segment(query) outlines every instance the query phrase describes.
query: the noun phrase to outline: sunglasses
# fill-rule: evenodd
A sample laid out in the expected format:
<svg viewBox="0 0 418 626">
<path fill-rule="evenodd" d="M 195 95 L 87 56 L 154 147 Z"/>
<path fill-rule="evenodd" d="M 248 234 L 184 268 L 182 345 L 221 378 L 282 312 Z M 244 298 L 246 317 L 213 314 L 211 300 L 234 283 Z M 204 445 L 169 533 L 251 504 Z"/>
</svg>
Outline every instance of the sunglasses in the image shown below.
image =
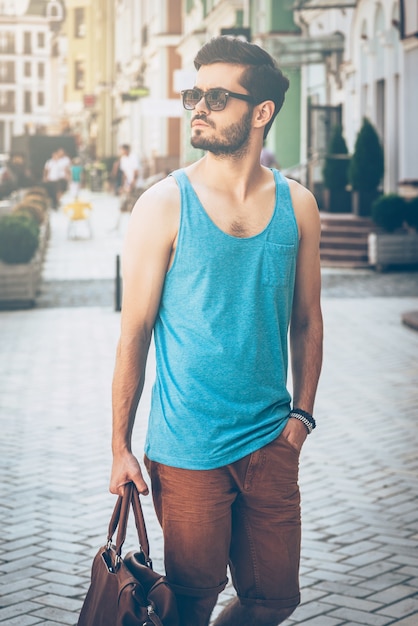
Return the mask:
<svg viewBox="0 0 418 626">
<path fill-rule="evenodd" d="M 231 97 L 253 103 L 255 102 L 252 97 L 248 95 L 236 93 L 220 88 L 213 88 L 205 92 L 197 88 L 183 90 L 181 93 L 183 106 L 186 110 L 194 110 L 196 106 L 200 101 L 203 96 L 208 109 L 212 111 L 222 111 L 226 106 L 229 97 Z"/>
</svg>

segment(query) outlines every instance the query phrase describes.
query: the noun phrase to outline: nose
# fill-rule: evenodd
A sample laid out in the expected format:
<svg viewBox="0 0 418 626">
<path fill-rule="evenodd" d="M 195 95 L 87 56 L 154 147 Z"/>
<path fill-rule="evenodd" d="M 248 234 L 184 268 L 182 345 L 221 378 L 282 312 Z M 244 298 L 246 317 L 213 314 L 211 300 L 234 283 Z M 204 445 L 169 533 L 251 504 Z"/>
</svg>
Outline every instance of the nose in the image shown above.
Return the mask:
<svg viewBox="0 0 418 626">
<path fill-rule="evenodd" d="M 202 111 L 204 111 L 206 115 L 210 113 L 210 110 L 207 105 L 204 94 L 202 96 L 198 103 L 196 103 L 195 108 L 195 110 Z"/>
</svg>

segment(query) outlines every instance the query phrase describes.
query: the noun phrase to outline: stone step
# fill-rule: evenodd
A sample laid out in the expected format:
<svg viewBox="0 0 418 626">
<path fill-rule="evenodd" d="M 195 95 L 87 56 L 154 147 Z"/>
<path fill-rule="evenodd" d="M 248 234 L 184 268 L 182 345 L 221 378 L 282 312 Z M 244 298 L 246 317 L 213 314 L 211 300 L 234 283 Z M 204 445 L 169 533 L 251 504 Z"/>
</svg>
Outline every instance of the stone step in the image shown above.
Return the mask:
<svg viewBox="0 0 418 626">
<path fill-rule="evenodd" d="M 321 245 L 320 243 L 321 250 L 340 249 L 356 249 L 367 250 L 368 244 L 367 235 L 364 237 L 353 238 L 341 237 L 329 237 L 321 238 Z"/>
<path fill-rule="evenodd" d="M 321 231 L 324 236 L 330 235 L 331 236 L 340 234 L 349 237 L 367 236 L 372 231 L 376 230 L 366 226 L 359 226 L 329 225 L 321 224 Z"/>
<path fill-rule="evenodd" d="M 359 260 L 364 261 L 368 260 L 367 248 L 366 250 L 359 249 L 347 249 L 349 248 L 339 249 L 335 248 L 331 250 L 325 250 L 321 249 L 321 259 L 325 259 L 346 260 Z"/>
<path fill-rule="evenodd" d="M 321 264 L 330 267 L 368 267 L 368 235 L 375 228 L 372 221 L 367 218 L 360 218 L 351 214 L 330 214 L 321 212 L 321 240 L 320 244 L 321 258 Z"/>
</svg>

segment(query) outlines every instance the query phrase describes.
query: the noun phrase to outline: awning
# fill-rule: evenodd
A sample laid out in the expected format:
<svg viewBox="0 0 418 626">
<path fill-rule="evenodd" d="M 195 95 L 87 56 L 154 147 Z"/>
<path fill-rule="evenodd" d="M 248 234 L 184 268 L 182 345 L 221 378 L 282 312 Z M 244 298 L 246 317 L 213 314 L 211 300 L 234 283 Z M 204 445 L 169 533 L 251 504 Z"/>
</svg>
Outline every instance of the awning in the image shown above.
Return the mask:
<svg viewBox="0 0 418 626">
<path fill-rule="evenodd" d="M 340 33 L 333 33 L 333 34 L 317 37 L 309 37 L 294 35 L 281 35 L 269 34 L 260 36 L 263 42 L 263 46 L 277 61 L 280 67 L 299 67 L 303 65 L 323 62 L 325 57 L 332 53 L 344 52 L 344 35 Z"/>
<path fill-rule="evenodd" d="M 356 0 L 296 0 L 293 6 L 293 10 L 304 10 L 327 9 L 336 9 L 351 8 L 355 8 L 357 3 Z"/>
</svg>

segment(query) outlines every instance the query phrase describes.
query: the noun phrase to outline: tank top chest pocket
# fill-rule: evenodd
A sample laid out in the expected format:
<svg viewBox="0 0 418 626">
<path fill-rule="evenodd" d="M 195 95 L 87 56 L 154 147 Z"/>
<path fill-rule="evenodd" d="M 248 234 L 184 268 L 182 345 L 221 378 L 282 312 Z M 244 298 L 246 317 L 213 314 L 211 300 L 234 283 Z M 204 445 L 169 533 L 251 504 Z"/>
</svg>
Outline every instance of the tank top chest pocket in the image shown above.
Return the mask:
<svg viewBox="0 0 418 626">
<path fill-rule="evenodd" d="M 290 284 L 294 271 L 296 254 L 296 250 L 294 244 L 278 244 L 266 241 L 264 245 L 264 252 L 262 278 L 263 284 L 278 287 L 286 287 Z"/>
</svg>

